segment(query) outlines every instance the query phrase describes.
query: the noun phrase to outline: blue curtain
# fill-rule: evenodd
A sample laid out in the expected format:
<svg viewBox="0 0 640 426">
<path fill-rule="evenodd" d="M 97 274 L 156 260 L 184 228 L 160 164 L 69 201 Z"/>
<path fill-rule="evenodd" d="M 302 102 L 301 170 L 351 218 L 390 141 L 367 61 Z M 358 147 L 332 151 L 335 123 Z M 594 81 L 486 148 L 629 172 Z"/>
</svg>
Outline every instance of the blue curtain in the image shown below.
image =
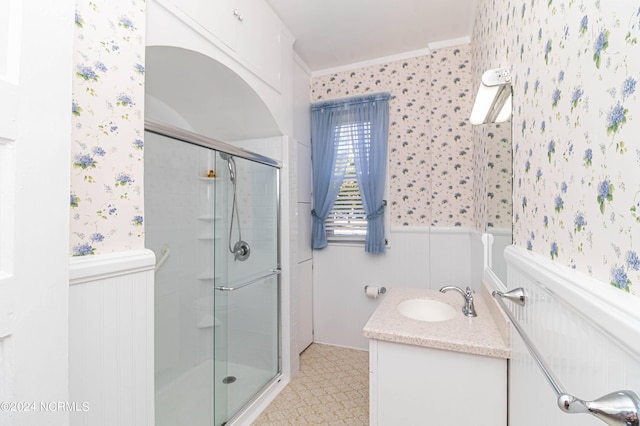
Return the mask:
<svg viewBox="0 0 640 426">
<path fill-rule="evenodd" d="M 367 231 L 364 251 L 376 254 L 385 252 L 384 215 L 385 204 L 383 199 L 387 162 L 388 110 L 388 101 L 383 102 L 370 102 L 362 115 L 367 117 L 370 124 L 369 135 L 365 126 L 358 125 L 357 137 L 354 141 L 355 167 L 359 186 L 365 211 L 367 215 Z"/>
<path fill-rule="evenodd" d="M 313 199 L 314 205 L 313 216 L 312 245 L 314 249 L 322 248 L 328 245 L 324 223 L 332 208 L 344 178 L 346 161 L 338 156 L 346 152 L 337 149 L 338 131 L 342 125 L 351 125 L 357 176 L 364 207 L 367 214 L 367 233 L 364 251 L 371 253 L 385 253 L 384 224 L 383 215 L 384 209 L 383 198 L 387 158 L 388 114 L 388 92 L 344 99 L 320 102 L 312 105 L 311 135 L 312 139 L 313 185 Z"/>
<path fill-rule="evenodd" d="M 338 108 L 317 108 L 313 107 L 311 125 L 312 153 L 312 165 L 313 205 L 312 215 L 313 219 L 312 230 L 312 249 L 319 249 L 324 247 L 328 244 L 326 234 L 325 221 L 332 208 L 342 183 L 346 167 L 336 167 L 344 164 L 344 161 L 337 162 L 338 150 L 334 142 L 336 138 L 336 130 L 340 124 L 340 116 Z"/>
</svg>

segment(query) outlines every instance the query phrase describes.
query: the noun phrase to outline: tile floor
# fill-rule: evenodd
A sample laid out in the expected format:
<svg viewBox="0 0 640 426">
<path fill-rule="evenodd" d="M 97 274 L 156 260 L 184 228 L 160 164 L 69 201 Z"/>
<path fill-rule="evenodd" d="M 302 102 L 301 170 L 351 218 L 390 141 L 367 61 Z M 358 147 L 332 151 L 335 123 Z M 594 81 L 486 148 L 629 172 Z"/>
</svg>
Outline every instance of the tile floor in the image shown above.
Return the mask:
<svg viewBox="0 0 640 426">
<path fill-rule="evenodd" d="M 317 425 L 369 425 L 368 352 L 314 343 L 301 354 L 299 375 L 282 391 L 253 424 L 254 426 Z"/>
</svg>

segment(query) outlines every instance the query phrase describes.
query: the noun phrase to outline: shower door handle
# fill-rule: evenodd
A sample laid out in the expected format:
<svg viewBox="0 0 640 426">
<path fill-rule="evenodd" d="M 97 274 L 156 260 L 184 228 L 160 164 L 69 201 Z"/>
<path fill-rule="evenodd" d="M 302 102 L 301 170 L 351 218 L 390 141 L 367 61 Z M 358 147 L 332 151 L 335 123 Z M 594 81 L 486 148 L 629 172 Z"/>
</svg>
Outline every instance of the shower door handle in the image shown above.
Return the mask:
<svg viewBox="0 0 640 426">
<path fill-rule="evenodd" d="M 216 290 L 221 291 L 234 291 L 264 280 L 265 279 L 275 275 L 279 275 L 282 269 L 278 268 L 272 270 L 267 274 L 242 283 L 233 287 L 219 286 L 221 287 L 215 287 Z"/>
</svg>

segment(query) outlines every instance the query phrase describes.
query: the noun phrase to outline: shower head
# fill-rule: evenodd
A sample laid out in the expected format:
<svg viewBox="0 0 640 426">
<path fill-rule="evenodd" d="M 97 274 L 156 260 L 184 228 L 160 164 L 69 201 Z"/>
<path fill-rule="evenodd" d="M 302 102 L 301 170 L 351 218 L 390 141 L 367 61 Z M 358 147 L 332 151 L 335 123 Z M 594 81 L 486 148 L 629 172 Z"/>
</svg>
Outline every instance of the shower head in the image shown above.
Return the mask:
<svg viewBox="0 0 640 426">
<path fill-rule="evenodd" d="M 236 171 L 236 167 L 234 158 L 231 154 L 224 152 L 219 152 L 221 159 L 227 161 L 228 168 L 230 173 L 230 179 L 232 183 L 235 183 Z"/>
<path fill-rule="evenodd" d="M 230 155 L 227 160 L 229 170 L 230 174 L 230 178 L 231 182 L 235 185 L 236 179 L 236 164 L 234 158 Z"/>
</svg>

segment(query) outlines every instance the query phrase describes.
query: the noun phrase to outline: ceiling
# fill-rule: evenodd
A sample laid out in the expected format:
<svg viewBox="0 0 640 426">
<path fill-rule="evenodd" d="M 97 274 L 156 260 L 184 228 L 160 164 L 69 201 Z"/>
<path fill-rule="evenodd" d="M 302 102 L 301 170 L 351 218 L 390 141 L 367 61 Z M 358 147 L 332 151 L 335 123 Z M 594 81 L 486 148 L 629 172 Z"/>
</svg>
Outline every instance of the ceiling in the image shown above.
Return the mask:
<svg viewBox="0 0 640 426">
<path fill-rule="evenodd" d="M 477 0 L 266 0 L 293 34 L 296 40 L 294 50 L 313 72 L 428 48 L 430 44 L 463 38 L 471 36 Z"/>
</svg>

